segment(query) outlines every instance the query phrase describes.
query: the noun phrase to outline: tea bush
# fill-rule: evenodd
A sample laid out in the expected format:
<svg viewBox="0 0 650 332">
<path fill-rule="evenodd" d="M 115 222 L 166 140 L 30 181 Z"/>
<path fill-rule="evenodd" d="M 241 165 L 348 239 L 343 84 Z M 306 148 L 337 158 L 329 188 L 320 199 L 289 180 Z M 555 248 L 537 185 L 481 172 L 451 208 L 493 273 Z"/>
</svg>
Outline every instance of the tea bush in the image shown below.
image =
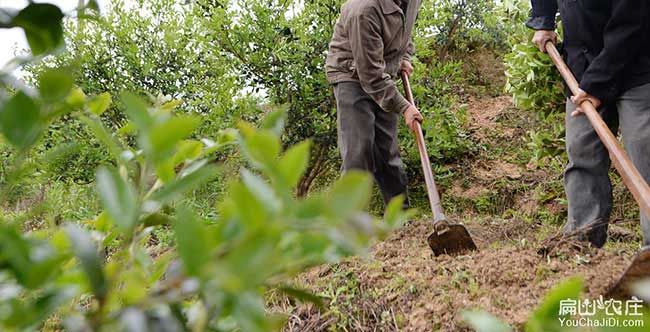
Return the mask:
<svg viewBox="0 0 650 332">
<path fill-rule="evenodd" d="M 300 300 L 320 303 L 320 298 L 286 284 L 288 278 L 313 265 L 337 260 L 344 256 L 363 252 L 372 239 L 382 236 L 403 219 L 399 197 L 389 205 L 382 223 L 361 211 L 367 206 L 371 182 L 367 175 L 352 172 L 341 178 L 328 189 L 298 200 L 292 195 L 308 164 L 310 141 L 305 141 L 283 150 L 280 138 L 286 118 L 284 111 L 269 112 L 258 128 L 242 121 L 237 130 L 226 129 L 206 138 L 192 139 L 192 134 L 201 124 L 196 114 L 174 114 L 175 101 L 152 105 L 134 93 L 124 92 L 120 96 L 125 121 L 119 129 L 106 126 L 101 117 L 110 107 L 108 94 L 87 95 L 73 84 L 73 73 L 55 68 L 44 69 L 37 90 L 16 85 L 11 73 L 1 71 L 0 128 L 4 146 L 11 146 L 14 158 L 8 166 L 0 188 L 0 198 L 5 199 L 12 185 L 30 178 L 35 168 L 29 157 L 51 125 L 64 116 L 76 119 L 102 144 L 111 163 L 98 168 L 95 173 L 95 187 L 102 211 L 88 220 L 57 221 L 52 225 L 22 232 L 26 217 L 17 218 L 3 211 L 0 215 L 0 276 L 3 292 L 0 302 L 0 327 L 5 331 L 243 331 L 278 330 L 283 318 L 265 314 L 263 297 L 265 289 L 274 288 Z M 57 6 L 30 2 L 24 9 L 2 19 L 0 27 L 24 27 L 33 56 L 22 61 L 37 62 L 43 56 L 62 47 L 63 15 Z M 182 201 L 185 195 L 219 176 L 220 168 L 214 159 L 215 153 L 230 147 L 239 148 L 247 163 L 233 179 L 210 219 L 201 218 Z M 174 245 L 169 247 L 156 246 L 153 234 L 162 227 L 172 232 Z M 96 3 L 90 1 L 78 9 L 80 16 L 96 13 Z"/>
<path fill-rule="evenodd" d="M 533 151 L 531 162 L 540 165 L 544 163 L 544 159 L 560 156 L 565 152 L 564 141 L 564 107 L 566 96 L 562 79 L 548 55 L 543 53 L 531 42 L 533 31 L 525 27 L 524 22 L 528 17 L 530 10 L 529 2 L 525 0 L 509 0 L 502 3 L 500 14 L 503 20 L 514 24 L 509 40 L 511 51 L 503 57 L 506 68 L 505 74 L 507 79 L 505 91 L 512 94 L 516 105 L 521 109 L 535 114 L 544 123 L 544 127 L 529 131 L 529 145 Z"/>
</svg>

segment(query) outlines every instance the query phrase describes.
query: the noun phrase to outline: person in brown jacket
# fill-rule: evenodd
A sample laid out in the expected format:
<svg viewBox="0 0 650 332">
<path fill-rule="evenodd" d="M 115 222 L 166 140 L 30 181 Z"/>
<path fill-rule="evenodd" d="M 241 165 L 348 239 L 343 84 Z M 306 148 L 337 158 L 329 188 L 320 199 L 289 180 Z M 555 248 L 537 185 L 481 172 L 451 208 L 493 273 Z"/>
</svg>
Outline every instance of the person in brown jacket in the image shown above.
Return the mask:
<svg viewBox="0 0 650 332">
<path fill-rule="evenodd" d="M 397 133 L 399 115 L 403 113 L 407 126 L 412 129 L 416 121 L 422 122 L 423 118 L 415 106 L 411 105 L 400 92 L 395 81 L 401 71 L 411 74 L 413 70 L 410 59 L 414 52 L 412 37 L 413 28 L 422 0 L 348 0 L 342 7 L 340 16 L 330 43 L 326 64 L 328 82 L 333 85 L 337 105 L 337 121 L 339 146 L 343 162 L 343 172 L 354 169 L 367 171 L 373 174 L 382 194 L 385 203 L 389 202 L 393 197 L 407 193 L 406 178 L 399 152 Z M 405 199 L 404 208 L 409 206 L 408 199 Z"/>
</svg>

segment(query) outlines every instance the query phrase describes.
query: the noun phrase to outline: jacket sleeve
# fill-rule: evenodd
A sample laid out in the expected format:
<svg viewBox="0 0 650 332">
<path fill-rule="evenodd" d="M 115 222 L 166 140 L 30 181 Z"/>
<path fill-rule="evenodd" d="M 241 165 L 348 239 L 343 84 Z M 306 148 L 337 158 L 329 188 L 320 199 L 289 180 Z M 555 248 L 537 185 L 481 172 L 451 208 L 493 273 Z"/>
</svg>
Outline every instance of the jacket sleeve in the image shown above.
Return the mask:
<svg viewBox="0 0 650 332">
<path fill-rule="evenodd" d="M 410 62 L 411 60 L 411 59 L 415 53 L 415 47 L 413 42 L 412 39 L 408 41 L 409 42 L 406 53 L 404 55 L 402 59 Z"/>
<path fill-rule="evenodd" d="M 405 111 L 408 107 L 409 103 L 400 93 L 394 81 L 389 74 L 385 73 L 384 47 L 378 15 L 371 9 L 352 16 L 349 20 L 349 36 L 352 53 L 360 83 L 364 91 L 385 111 L 400 113 Z"/>
<path fill-rule="evenodd" d="M 532 29 L 537 30 L 556 30 L 556 16 L 558 9 L 558 5 L 557 0 L 531 0 L 531 8 L 532 6 L 531 14 L 527 22 L 526 21 L 526 26 Z"/>
<path fill-rule="evenodd" d="M 604 47 L 600 54 L 593 60 L 582 77 L 580 84 L 581 89 L 605 102 L 612 101 L 618 96 L 617 82 L 625 67 L 637 58 L 642 46 L 647 43 L 646 26 L 647 16 L 650 11 L 648 0 L 619 0 L 612 2 L 612 13 L 609 21 L 605 27 L 603 39 Z"/>
</svg>

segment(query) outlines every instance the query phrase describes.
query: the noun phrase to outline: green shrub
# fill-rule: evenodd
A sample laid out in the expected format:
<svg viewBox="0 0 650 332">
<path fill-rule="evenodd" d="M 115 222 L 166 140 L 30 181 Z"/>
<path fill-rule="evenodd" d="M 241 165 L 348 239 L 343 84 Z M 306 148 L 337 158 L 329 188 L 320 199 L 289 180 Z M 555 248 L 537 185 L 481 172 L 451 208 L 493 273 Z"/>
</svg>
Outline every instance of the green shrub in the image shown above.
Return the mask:
<svg viewBox="0 0 650 332">
<path fill-rule="evenodd" d="M 533 152 L 530 161 L 538 165 L 542 165 L 545 158 L 559 156 L 565 152 L 564 139 L 564 108 L 566 97 L 561 77 L 548 55 L 543 53 L 531 42 L 533 31 L 525 27 L 524 23 L 528 16 L 530 7 L 528 0 L 509 0 L 504 2 L 500 8 L 501 17 L 504 22 L 510 22 L 512 33 L 508 39 L 512 51 L 504 56 L 505 72 L 507 80 L 505 87 L 505 91 L 513 95 L 516 106 L 523 110 L 535 114 L 541 121 L 543 125 L 528 132 L 529 144 Z"/>
<path fill-rule="evenodd" d="M 522 109 L 544 114 L 563 112 L 566 97 L 560 75 L 554 66 L 549 56 L 541 52 L 529 41 L 532 37 L 532 31 L 530 35 L 526 35 L 521 43 L 514 45 L 511 52 L 505 56 L 506 73 L 507 81 L 505 90 L 513 95 L 516 105 Z"/>
<path fill-rule="evenodd" d="M 38 167 L 27 158 L 51 125 L 65 115 L 80 122 L 102 146 L 111 162 L 95 171 L 95 189 L 102 211 L 90 219 L 64 222 L 22 233 L 25 220 L 5 213 L 0 214 L 0 280 L 5 291 L 0 299 L 0 328 L 4 331 L 201 331 L 278 331 L 283 319 L 266 314 L 263 298 L 266 289 L 275 288 L 299 300 L 321 303 L 318 297 L 286 285 L 287 279 L 313 265 L 334 261 L 351 254 L 363 253 L 373 239 L 383 236 L 403 219 L 400 197 L 390 203 L 383 221 L 378 221 L 363 211 L 367 205 L 372 182 L 367 174 L 350 172 L 325 191 L 311 194 L 308 198 L 295 198 L 294 191 L 309 162 L 310 140 L 283 149 L 280 138 L 287 114 L 282 110 L 269 112 L 258 128 L 243 121 L 238 130 L 226 129 L 199 140 L 190 138 L 200 125 L 197 115 L 173 113 L 176 102 L 149 104 L 132 92 L 121 94 L 125 123 L 117 130 L 104 124 L 100 117 L 110 109 L 107 103 L 97 101 L 111 97 L 105 94 L 89 97 L 71 84 L 58 84 L 73 81 L 72 73 L 50 67 L 39 81 L 38 90 L 27 93 L 22 86 L 11 86 L 15 90 L 0 101 L 0 133 L 15 157 L 0 185 L 0 198 L 6 197 L 11 184 L 29 180 Z M 57 6 L 30 3 L 2 26 L 26 25 L 32 51 L 50 53 L 62 45 L 62 15 Z M 182 199 L 219 176 L 220 168 L 214 157 L 220 150 L 238 148 L 247 162 L 233 178 L 210 217 L 201 218 Z M 78 137 L 72 136 L 68 146 L 59 147 L 62 156 L 72 156 Z M 15 83 L 11 74 L 0 72 L 3 87 Z M 156 245 L 154 235 L 174 244 L 171 248 L 162 248 Z M 38 62 L 40 57 L 28 57 L 23 61 Z M 50 14 L 45 21 L 34 12 Z M 78 8 L 82 18 L 86 8 Z M 93 204 L 92 200 L 84 201 L 78 204 Z"/>
<path fill-rule="evenodd" d="M 458 160 L 474 150 L 466 128 L 468 121 L 466 110 L 466 105 L 458 105 L 459 101 L 457 94 L 464 82 L 461 62 L 435 62 L 431 64 L 425 64 L 414 61 L 415 71 L 411 79 L 414 98 L 417 106 L 423 114 L 425 120 L 422 127 L 430 157 L 434 163 L 445 163 Z M 405 149 L 406 154 L 405 158 L 408 164 L 415 165 L 417 169 L 420 162 L 414 135 L 406 126 L 401 126 L 400 134 L 402 145 Z"/>
<path fill-rule="evenodd" d="M 113 164 L 106 150 L 99 141 L 89 134 L 84 124 L 77 119 L 65 116 L 50 126 L 45 134 L 43 142 L 37 149 L 44 157 L 44 166 L 47 176 L 54 181 L 72 182 L 80 184 L 91 183 L 94 179 L 95 171 L 99 166 Z"/>
</svg>

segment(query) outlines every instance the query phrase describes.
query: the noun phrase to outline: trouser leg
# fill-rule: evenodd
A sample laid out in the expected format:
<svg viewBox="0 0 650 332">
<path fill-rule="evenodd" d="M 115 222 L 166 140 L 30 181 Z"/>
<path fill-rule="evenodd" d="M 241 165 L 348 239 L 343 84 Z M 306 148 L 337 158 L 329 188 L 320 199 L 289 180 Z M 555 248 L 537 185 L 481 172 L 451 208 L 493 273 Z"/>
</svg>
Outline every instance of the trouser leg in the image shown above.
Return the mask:
<svg viewBox="0 0 650 332">
<path fill-rule="evenodd" d="M 376 162 L 375 178 L 380 188 L 384 201 L 386 204 L 395 197 L 404 194 L 403 208 L 409 208 L 409 202 L 407 194 L 407 180 L 402 160 L 400 156 L 398 133 L 399 115 L 378 109 L 375 114 L 376 115 L 375 126 L 375 164 Z"/>
<path fill-rule="evenodd" d="M 337 106 L 337 116 L 338 142 L 342 160 L 342 169 L 344 173 L 351 170 L 360 170 L 374 173 L 375 168 L 374 153 L 374 146 L 375 134 L 374 130 L 375 114 L 374 110 L 375 104 L 373 100 L 363 91 L 358 83 L 350 82 L 342 82 L 334 86 L 334 90 Z"/>
<path fill-rule="evenodd" d="M 618 99 L 618 107 L 620 123 L 620 127 L 626 151 L 634 164 L 639 171 L 646 182 L 650 181 L 650 83 L 627 91 Z M 644 241 L 644 245 L 650 245 L 650 219 L 645 214 L 641 214 L 641 222 Z"/>
<path fill-rule="evenodd" d="M 397 139 L 398 115 L 384 112 L 363 90 L 358 82 L 344 82 L 334 85 L 334 91 L 337 103 L 337 113 L 338 141 L 343 163 L 342 168 L 344 172 L 355 169 L 371 172 L 380 189 L 383 199 L 387 204 L 392 198 L 401 194 L 406 194 L 406 177 L 399 154 L 399 147 Z M 408 207 L 408 199 L 406 199 L 403 207 Z"/>
<path fill-rule="evenodd" d="M 571 117 L 571 112 L 577 107 L 571 101 L 567 101 L 566 110 L 566 145 L 569 162 L 564 175 L 565 190 L 568 201 L 568 220 L 563 232 L 569 233 L 579 229 L 592 228 L 580 236 L 580 240 L 586 240 L 598 247 L 603 247 L 607 237 L 607 225 L 612 209 L 612 186 L 608 174 L 610 163 L 609 155 L 586 116 Z M 602 108 L 601 115 L 610 128 L 616 126 L 616 108 Z"/>
</svg>

